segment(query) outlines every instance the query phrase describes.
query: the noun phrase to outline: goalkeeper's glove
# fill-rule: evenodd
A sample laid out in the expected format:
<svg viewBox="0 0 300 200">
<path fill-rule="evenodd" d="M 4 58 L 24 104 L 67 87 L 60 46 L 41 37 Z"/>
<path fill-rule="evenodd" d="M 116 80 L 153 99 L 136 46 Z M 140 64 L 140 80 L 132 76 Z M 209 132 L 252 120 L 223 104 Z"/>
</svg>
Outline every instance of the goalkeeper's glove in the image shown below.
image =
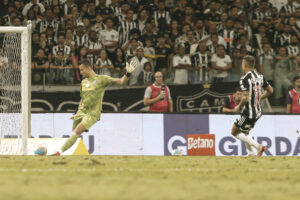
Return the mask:
<svg viewBox="0 0 300 200">
<path fill-rule="evenodd" d="M 135 60 L 131 60 L 130 63 L 126 62 L 126 71 L 125 75 L 128 77 L 130 77 L 131 73 L 134 71 L 137 66 L 137 62 Z"/>
</svg>

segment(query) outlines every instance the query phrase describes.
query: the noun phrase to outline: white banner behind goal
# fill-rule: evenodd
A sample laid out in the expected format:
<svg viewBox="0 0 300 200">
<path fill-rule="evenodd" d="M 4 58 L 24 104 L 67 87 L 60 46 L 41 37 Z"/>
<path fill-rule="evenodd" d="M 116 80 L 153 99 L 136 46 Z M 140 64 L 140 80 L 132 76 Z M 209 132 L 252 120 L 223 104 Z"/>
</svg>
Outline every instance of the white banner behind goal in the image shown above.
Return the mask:
<svg viewBox="0 0 300 200">
<path fill-rule="evenodd" d="M 27 155 L 27 139 L 30 135 L 30 120 L 31 78 L 31 26 L 30 24 L 26 27 L 0 27 L 0 138 L 14 138 L 13 142 L 9 143 L 0 143 L 0 148 L 11 149 L 11 145 L 15 146 L 18 145 L 18 149 L 21 149 L 23 155 Z M 11 154 L 20 154 L 16 152 L 12 151 Z"/>
</svg>

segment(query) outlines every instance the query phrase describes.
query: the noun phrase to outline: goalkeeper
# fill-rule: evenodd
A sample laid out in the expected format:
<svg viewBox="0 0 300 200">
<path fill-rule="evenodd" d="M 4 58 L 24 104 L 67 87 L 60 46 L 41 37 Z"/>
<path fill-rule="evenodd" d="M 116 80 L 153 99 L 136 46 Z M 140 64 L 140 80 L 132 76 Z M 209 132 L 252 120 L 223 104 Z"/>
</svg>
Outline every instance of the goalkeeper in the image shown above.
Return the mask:
<svg viewBox="0 0 300 200">
<path fill-rule="evenodd" d="M 106 87 L 115 84 L 124 85 L 128 80 L 130 75 L 136 67 L 137 63 L 133 59 L 130 63 L 126 63 L 126 74 L 121 78 L 113 78 L 109 76 L 103 75 L 98 75 L 93 71 L 91 63 L 87 60 L 83 60 L 79 67 L 80 73 L 84 78 L 81 83 L 80 92 L 81 99 L 77 113 L 74 115 L 73 120 L 74 120 L 72 129 L 73 133 L 71 137 L 66 141 L 62 147 L 60 152 L 56 152 L 56 155 L 60 155 L 60 154 L 68 149 L 75 143 L 77 139 L 84 131 L 88 131 L 91 126 L 97 122 L 100 118 L 101 113 L 102 109 L 102 102 Z"/>
</svg>

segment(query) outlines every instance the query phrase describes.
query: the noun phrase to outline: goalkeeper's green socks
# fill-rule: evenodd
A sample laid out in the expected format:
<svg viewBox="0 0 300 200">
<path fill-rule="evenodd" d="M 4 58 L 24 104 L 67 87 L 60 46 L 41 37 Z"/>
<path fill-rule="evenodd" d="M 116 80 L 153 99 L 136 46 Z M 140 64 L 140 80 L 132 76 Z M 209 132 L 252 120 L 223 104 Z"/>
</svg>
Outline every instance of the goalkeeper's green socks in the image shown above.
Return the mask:
<svg viewBox="0 0 300 200">
<path fill-rule="evenodd" d="M 69 139 L 68 137 L 68 139 L 64 144 L 61 149 L 62 151 L 63 152 L 64 152 L 70 148 L 76 141 L 78 138 L 80 136 L 74 133 L 73 134 Z"/>
</svg>

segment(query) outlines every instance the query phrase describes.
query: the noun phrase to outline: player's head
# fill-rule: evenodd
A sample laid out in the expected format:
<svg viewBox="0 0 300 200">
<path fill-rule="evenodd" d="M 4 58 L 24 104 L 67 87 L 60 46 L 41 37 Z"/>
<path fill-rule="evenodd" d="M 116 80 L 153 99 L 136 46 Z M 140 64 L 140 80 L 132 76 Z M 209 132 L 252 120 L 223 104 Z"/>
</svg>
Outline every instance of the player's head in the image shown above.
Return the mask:
<svg viewBox="0 0 300 200">
<path fill-rule="evenodd" d="M 298 91 L 300 88 L 300 76 L 296 76 L 296 78 L 295 76 L 293 80 L 294 84 L 294 86 Z"/>
<path fill-rule="evenodd" d="M 161 85 L 163 82 L 163 76 L 162 72 L 158 71 L 154 74 L 155 80 L 155 84 L 157 85 Z"/>
<path fill-rule="evenodd" d="M 242 92 L 240 88 L 241 87 L 235 87 L 234 90 L 234 98 L 236 102 L 239 102 L 240 101 L 242 96 Z"/>
<path fill-rule="evenodd" d="M 79 67 L 80 73 L 83 77 L 84 78 L 90 77 L 89 76 L 92 71 L 93 71 L 92 66 L 90 62 L 87 60 L 85 59 L 80 62 L 80 66 Z"/>
<path fill-rule="evenodd" d="M 242 67 L 244 72 L 245 74 L 245 72 L 253 69 L 255 65 L 255 58 L 253 56 L 247 55 L 244 57 L 243 58 L 242 63 Z"/>
</svg>

